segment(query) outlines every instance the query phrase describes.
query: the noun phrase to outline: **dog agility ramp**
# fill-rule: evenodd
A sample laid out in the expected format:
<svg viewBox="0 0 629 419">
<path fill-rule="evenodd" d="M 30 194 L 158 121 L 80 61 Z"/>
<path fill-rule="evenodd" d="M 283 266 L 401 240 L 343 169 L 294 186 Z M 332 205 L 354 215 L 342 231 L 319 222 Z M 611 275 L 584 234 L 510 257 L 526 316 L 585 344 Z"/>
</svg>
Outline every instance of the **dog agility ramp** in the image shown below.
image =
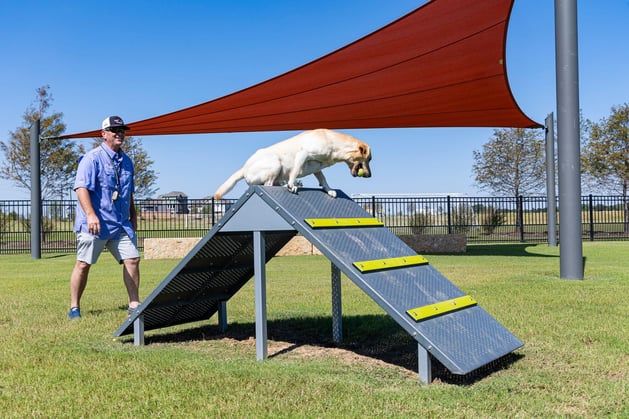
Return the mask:
<svg viewBox="0 0 629 419">
<path fill-rule="evenodd" d="M 146 330 L 207 319 L 219 312 L 219 324 L 224 323 L 225 302 L 239 290 L 271 258 L 298 232 L 315 246 L 342 272 L 375 301 L 418 342 L 421 377 L 430 382 L 430 356 L 434 357 L 454 374 L 466 374 L 515 350 L 523 344 L 468 296 L 449 281 L 432 266 L 345 194 L 337 190 L 337 198 L 332 198 L 320 189 L 301 189 L 295 195 L 283 187 L 252 186 L 165 279 L 115 333 L 116 337 L 135 332 L 136 342 L 143 342 L 142 333 Z M 267 318 L 259 316 L 256 307 L 256 325 Z"/>
<path fill-rule="evenodd" d="M 231 220 L 230 227 L 239 223 L 249 223 L 257 219 L 260 225 L 267 227 L 265 231 L 265 262 L 271 259 L 297 232 L 284 221 L 265 213 L 269 206 L 254 205 L 244 206 L 249 201 L 245 198 L 235 203 L 224 216 L 197 244 L 143 302 L 138 310 L 130 316 L 113 335 L 120 336 L 134 332 L 134 320 L 142 314 L 143 320 L 143 330 L 150 330 L 198 321 L 207 320 L 224 307 L 224 303 L 254 276 L 254 251 L 252 231 L 220 231 L 227 221 Z"/>
</svg>

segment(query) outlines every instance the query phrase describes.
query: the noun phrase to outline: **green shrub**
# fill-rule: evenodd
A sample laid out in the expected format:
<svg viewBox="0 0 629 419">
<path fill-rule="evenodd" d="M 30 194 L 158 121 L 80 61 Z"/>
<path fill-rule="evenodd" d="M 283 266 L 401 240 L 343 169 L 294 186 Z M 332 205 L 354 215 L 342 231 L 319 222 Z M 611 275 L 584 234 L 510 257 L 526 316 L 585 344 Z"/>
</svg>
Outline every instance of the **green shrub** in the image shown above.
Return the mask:
<svg viewBox="0 0 629 419">
<path fill-rule="evenodd" d="M 506 220 L 505 215 L 502 211 L 496 209 L 492 206 L 488 206 L 486 210 L 481 217 L 481 221 L 482 227 L 484 233 L 490 235 L 493 233 L 496 228 L 504 224 Z"/>
<path fill-rule="evenodd" d="M 468 205 L 464 204 L 462 205 L 454 206 L 451 211 L 451 217 L 452 229 L 453 233 L 459 234 L 466 233 L 475 225 L 475 215 L 472 207 Z"/>
<path fill-rule="evenodd" d="M 433 222 L 431 213 L 413 213 L 409 218 L 409 225 L 411 228 L 411 234 L 422 234 L 426 231 L 427 227 L 432 225 Z"/>
</svg>

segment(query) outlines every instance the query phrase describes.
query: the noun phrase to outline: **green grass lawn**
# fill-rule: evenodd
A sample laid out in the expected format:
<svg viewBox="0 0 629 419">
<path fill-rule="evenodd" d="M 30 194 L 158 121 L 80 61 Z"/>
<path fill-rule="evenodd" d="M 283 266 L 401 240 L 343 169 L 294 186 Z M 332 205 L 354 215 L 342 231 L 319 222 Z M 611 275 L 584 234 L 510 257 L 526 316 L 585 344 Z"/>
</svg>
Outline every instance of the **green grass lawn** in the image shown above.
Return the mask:
<svg viewBox="0 0 629 419">
<path fill-rule="evenodd" d="M 146 332 L 146 347 L 134 347 L 131 336 L 114 339 L 112 335 L 126 317 L 126 296 L 119 267 L 106 253 L 93 268 L 82 304 L 83 318 L 75 322 L 66 319 L 69 298 L 68 281 L 75 255 L 46 255 L 38 261 L 27 255 L 2 256 L 0 323 L 0 416 L 9 417 L 444 417 L 629 417 L 629 242 L 584 242 L 585 281 L 559 279 L 559 249 L 540 245 L 473 245 L 465 255 L 428 255 L 429 262 L 468 294 L 526 344 L 506 359 L 466 376 L 453 376 L 436 363 L 432 385 L 418 385 L 416 343 L 379 306 L 343 276 L 344 343 L 337 347 L 331 341 L 330 262 L 321 256 L 275 257 L 267 266 L 269 358 L 263 362 L 256 361 L 253 280 L 228 302 L 229 331 L 220 334 L 215 320 Z M 141 294 L 146 297 L 176 264 L 177 260 L 143 260 Z"/>
</svg>

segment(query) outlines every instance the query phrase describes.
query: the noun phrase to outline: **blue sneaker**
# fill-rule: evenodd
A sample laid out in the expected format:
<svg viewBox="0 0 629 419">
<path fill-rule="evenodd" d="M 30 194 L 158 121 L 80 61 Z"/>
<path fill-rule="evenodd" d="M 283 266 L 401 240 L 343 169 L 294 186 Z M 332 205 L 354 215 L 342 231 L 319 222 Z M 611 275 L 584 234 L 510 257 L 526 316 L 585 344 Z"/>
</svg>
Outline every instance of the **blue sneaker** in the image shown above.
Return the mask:
<svg viewBox="0 0 629 419">
<path fill-rule="evenodd" d="M 77 307 L 72 307 L 69 312 L 68 314 L 68 318 L 72 320 L 72 319 L 76 319 L 81 318 L 81 313 L 79 308 Z"/>
</svg>

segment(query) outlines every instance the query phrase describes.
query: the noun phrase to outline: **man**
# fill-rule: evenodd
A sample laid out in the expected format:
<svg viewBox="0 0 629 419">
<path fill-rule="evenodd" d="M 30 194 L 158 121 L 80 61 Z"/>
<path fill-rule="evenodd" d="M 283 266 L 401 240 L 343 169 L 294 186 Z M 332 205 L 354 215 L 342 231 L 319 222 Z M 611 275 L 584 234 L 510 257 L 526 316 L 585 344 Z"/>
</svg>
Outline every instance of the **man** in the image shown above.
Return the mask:
<svg viewBox="0 0 629 419">
<path fill-rule="evenodd" d="M 116 260 L 123 265 L 123 278 L 128 294 L 128 309 L 131 313 L 139 304 L 139 267 L 140 257 L 137 245 L 137 218 L 133 200 L 134 186 L 134 169 L 132 161 L 121 149 L 126 133 L 129 128 L 119 116 L 110 116 L 102 122 L 102 143 L 80 159 L 74 186 L 78 200 L 74 230 L 77 235 L 77 259 L 70 278 L 71 307 L 67 317 L 71 319 L 81 318 L 80 300 L 86 286 L 90 268 L 97 260 L 102 251 L 107 247 Z"/>
</svg>

